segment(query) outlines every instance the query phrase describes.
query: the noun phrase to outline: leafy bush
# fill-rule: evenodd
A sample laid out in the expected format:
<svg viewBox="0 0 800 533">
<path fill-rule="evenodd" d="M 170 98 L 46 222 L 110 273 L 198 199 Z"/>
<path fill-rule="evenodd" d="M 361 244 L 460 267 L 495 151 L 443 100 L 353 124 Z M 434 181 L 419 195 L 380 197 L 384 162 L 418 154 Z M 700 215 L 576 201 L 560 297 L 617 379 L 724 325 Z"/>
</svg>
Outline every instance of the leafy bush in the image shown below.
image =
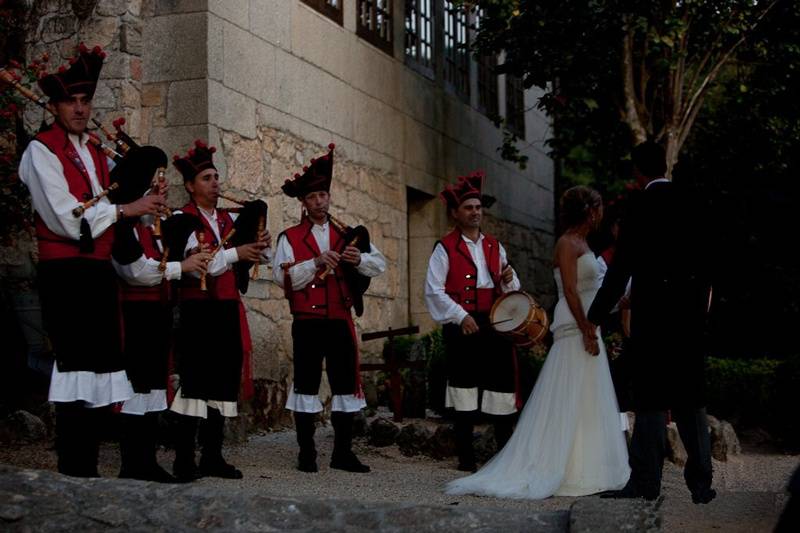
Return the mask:
<svg viewBox="0 0 800 533">
<path fill-rule="evenodd" d="M 707 369 L 707 395 L 709 412 L 716 416 L 730 420 L 739 427 L 762 427 L 791 447 L 800 446 L 800 426 L 797 415 L 797 392 L 800 385 L 800 355 L 786 360 L 762 359 L 738 360 L 718 358 L 709 358 Z"/>
</svg>

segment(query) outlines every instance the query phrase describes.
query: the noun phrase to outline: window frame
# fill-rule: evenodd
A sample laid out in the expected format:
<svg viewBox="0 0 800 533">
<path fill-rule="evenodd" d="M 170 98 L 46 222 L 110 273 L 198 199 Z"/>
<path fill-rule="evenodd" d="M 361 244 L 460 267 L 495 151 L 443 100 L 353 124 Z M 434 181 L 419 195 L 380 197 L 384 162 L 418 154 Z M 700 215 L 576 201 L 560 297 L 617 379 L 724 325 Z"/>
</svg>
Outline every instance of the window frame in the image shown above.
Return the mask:
<svg viewBox="0 0 800 533">
<path fill-rule="evenodd" d="M 453 0 L 441 0 L 443 18 L 441 26 L 442 30 L 442 77 L 445 88 L 463 100 L 469 102 L 471 89 L 470 84 L 470 55 L 469 50 L 470 34 L 469 13 L 465 5 L 456 5 Z M 453 39 L 452 56 L 448 54 L 448 38 Z M 463 43 L 459 41 L 459 29 L 463 29 Z M 452 28 L 452 35 L 448 34 L 448 18 Z M 450 74 L 451 68 L 455 75 L 451 81 Z M 463 74 L 463 78 L 459 78 L 458 73 Z"/>
<path fill-rule="evenodd" d="M 386 0 L 386 9 L 382 9 L 378 4 L 379 0 L 356 0 L 356 34 L 363 39 L 379 49 L 393 57 L 394 55 L 394 47 L 395 33 L 393 25 L 394 23 L 394 0 Z M 383 15 L 383 27 L 388 28 L 389 36 L 388 40 L 381 37 L 376 29 L 378 16 L 381 11 Z M 372 28 L 363 24 L 361 13 L 363 4 L 370 4 L 370 11 Z"/>
<path fill-rule="evenodd" d="M 525 104 L 524 97 L 525 91 L 522 78 L 508 74 L 506 74 L 506 81 L 505 85 L 506 93 L 506 128 L 519 138 L 524 140 L 526 135 L 525 126 Z M 513 109 L 518 101 L 520 109 Z"/>
<path fill-rule="evenodd" d="M 334 7 L 328 3 L 328 0 L 301 0 L 301 3 L 306 5 L 321 14 L 332 20 L 341 26 L 343 26 L 343 5 L 344 0 L 338 0 L 338 7 Z"/>
<path fill-rule="evenodd" d="M 437 4 L 440 0 L 405 0 L 403 44 L 404 63 L 411 68 L 429 79 L 434 80 L 436 76 L 437 56 Z M 428 41 L 424 41 L 421 35 L 422 21 L 428 21 Z M 423 47 L 427 45 L 430 50 L 430 60 L 426 62 L 421 60 Z M 416 42 L 413 46 L 416 53 L 415 57 L 409 54 L 409 38 L 412 34 Z M 409 31 L 409 21 L 413 18 L 417 31 L 413 33 Z M 426 17 L 420 7 L 420 2 L 425 2 L 429 10 Z"/>
</svg>

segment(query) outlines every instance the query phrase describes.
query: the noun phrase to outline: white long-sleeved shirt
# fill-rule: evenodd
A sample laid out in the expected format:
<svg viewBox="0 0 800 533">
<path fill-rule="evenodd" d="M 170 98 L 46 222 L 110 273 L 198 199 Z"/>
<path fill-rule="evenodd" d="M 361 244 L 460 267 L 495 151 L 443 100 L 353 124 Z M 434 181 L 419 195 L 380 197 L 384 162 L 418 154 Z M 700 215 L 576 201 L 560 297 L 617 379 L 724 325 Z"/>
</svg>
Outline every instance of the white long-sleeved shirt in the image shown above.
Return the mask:
<svg viewBox="0 0 800 533">
<path fill-rule="evenodd" d="M 235 248 L 221 249 L 214 257 L 207 267 L 207 274 L 213 276 L 219 276 L 231 268 L 239 259 L 238 254 Z M 210 212 L 198 207 L 200 214 L 206 219 L 216 238 L 217 242 L 222 242 L 223 236 L 219 234 L 218 216 L 216 208 Z M 196 235 L 192 233 L 189 238 L 185 250 L 186 254 L 199 245 Z M 267 247 L 262 252 L 261 264 L 271 262 L 273 252 L 272 247 Z M 234 222 L 238 217 L 238 213 L 229 213 Z M 199 277 L 198 273 L 192 271 L 191 275 Z M 179 210 L 174 213 L 180 213 Z"/>
<path fill-rule="evenodd" d="M 425 286 L 425 300 L 426 306 L 431 316 L 437 323 L 444 324 L 452 323 L 460 324 L 469 313 L 445 292 L 445 284 L 449 268 L 449 260 L 447 252 L 442 244 L 438 243 L 435 247 L 429 262 Z M 477 268 L 477 283 L 476 288 L 495 288 L 492 280 L 483 250 L 483 242 L 484 236 L 482 232 L 476 242 L 463 235 L 461 235 Z M 501 282 L 501 292 L 507 292 L 519 289 L 521 285 L 516 273 L 512 268 L 513 280 L 508 284 Z M 499 243 L 499 249 L 501 268 L 507 266 L 507 255 L 503 246 Z"/>
<path fill-rule="evenodd" d="M 33 206 L 48 228 L 56 234 L 69 239 L 79 240 L 81 217 L 74 217 L 71 211 L 83 204 L 70 193 L 61 161 L 42 142 L 32 141 L 23 154 L 19 169 L 20 180 L 29 188 Z M 95 238 L 103 234 L 117 219 L 117 208 L 105 197 L 84 212 L 83 216 L 87 221 L 91 230 L 91 234 Z M 68 138 L 75 148 L 88 173 L 93 195 L 99 194 L 103 189 L 98 178 L 93 159 L 87 145 L 88 137 L 85 133 L 80 137 L 68 133 Z"/>
<path fill-rule="evenodd" d="M 124 281 L 133 286 L 152 287 L 160 284 L 163 279 L 170 280 L 180 280 L 182 273 L 180 261 L 171 261 L 166 263 L 166 268 L 164 272 L 159 270 L 160 262 L 152 258 L 148 258 L 143 254 L 139 258 L 130 264 L 122 265 L 112 258 L 112 263 L 117 273 Z M 163 253 L 163 248 L 160 240 L 155 242 L 159 250 Z M 133 230 L 137 240 L 141 240 L 138 230 Z"/>
<path fill-rule="evenodd" d="M 383 254 L 374 245 L 370 243 L 370 252 L 361 252 L 361 260 L 355 269 L 361 274 L 368 277 L 375 277 L 386 271 L 386 260 Z M 294 252 L 286 236 L 282 234 L 278 240 L 273 265 L 273 280 L 282 288 L 284 284 L 284 274 L 281 264 L 294 263 L 295 259 Z M 313 280 L 318 270 L 312 258 L 298 263 L 289 268 L 289 273 L 293 290 L 300 290 Z M 325 253 L 330 250 L 330 235 L 329 222 L 322 224 L 314 224 L 311 230 L 313 236 L 321 253 Z"/>
</svg>

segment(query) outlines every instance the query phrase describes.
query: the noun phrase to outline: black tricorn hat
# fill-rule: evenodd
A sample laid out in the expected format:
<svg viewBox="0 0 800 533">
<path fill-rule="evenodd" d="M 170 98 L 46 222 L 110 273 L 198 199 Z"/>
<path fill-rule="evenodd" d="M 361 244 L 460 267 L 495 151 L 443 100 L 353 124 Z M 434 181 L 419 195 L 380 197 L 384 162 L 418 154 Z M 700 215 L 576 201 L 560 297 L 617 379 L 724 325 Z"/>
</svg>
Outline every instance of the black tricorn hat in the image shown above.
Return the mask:
<svg viewBox="0 0 800 533">
<path fill-rule="evenodd" d="M 290 197 L 301 199 L 312 192 L 319 191 L 329 192 L 332 179 L 333 161 L 334 163 L 333 152 L 336 145 L 332 143 L 328 145 L 329 152 L 318 158 L 312 158 L 309 165 L 303 167 L 303 174 L 296 173 L 293 178 L 286 179 L 282 189 L 285 194 Z"/>
<path fill-rule="evenodd" d="M 173 156 L 173 164 L 183 176 L 184 182 L 193 180 L 201 171 L 211 168 L 216 169 L 213 163 L 213 154 L 217 151 L 214 146 L 209 146 L 203 141 L 198 139 L 194 141 L 194 147 L 189 149 L 186 156 L 181 157 L 177 154 Z"/>
<path fill-rule="evenodd" d="M 80 43 L 77 55 L 69 60 L 69 66 L 61 66 L 57 72 L 45 75 L 37 81 L 41 89 L 52 101 L 59 101 L 74 95 L 83 93 L 92 98 L 95 92 L 97 83 L 106 53 L 98 45 L 89 50 L 84 43 Z"/>
<path fill-rule="evenodd" d="M 459 176 L 455 184 L 448 184 L 440 194 L 440 197 L 448 209 L 456 209 L 465 201 L 469 199 L 480 199 L 482 207 L 489 208 L 496 202 L 496 198 L 482 193 L 485 176 L 484 170 L 476 170 L 465 176 Z"/>
</svg>

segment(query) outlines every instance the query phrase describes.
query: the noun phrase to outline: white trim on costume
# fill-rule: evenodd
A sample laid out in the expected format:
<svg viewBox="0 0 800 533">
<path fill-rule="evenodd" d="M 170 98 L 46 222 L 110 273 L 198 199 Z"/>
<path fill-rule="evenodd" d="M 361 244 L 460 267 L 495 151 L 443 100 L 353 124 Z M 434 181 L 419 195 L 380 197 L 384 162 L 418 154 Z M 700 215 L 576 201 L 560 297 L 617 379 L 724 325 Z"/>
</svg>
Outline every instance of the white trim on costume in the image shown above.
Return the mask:
<svg viewBox="0 0 800 533">
<path fill-rule="evenodd" d="M 122 406 L 121 412 L 125 414 L 138 415 L 143 415 L 147 413 L 163 411 L 167 409 L 167 401 L 166 390 L 162 389 L 152 390 L 148 393 L 134 393 L 133 397 L 125 401 Z"/>
<path fill-rule="evenodd" d="M 358 397 L 352 394 L 348 395 L 333 395 L 332 397 L 331 412 L 343 412 L 348 413 L 357 412 L 366 407 L 366 402 L 364 397 Z"/>
<path fill-rule="evenodd" d="M 229 401 L 206 400 L 182 397 L 181 392 L 181 388 L 178 389 L 170 407 L 171 411 L 184 415 L 202 418 L 207 418 L 207 409 L 210 407 L 218 410 L 223 417 L 234 417 L 238 416 L 238 410 L 237 403 Z"/>
<path fill-rule="evenodd" d="M 516 403 L 516 393 L 499 392 L 484 390 L 481 403 L 481 412 L 492 415 L 508 415 L 517 412 Z"/>
<path fill-rule="evenodd" d="M 97 373 L 89 371 L 77 371 L 59 372 L 58 365 L 54 363 L 48 397 L 49 402 L 66 402 L 85 401 L 88 407 L 101 407 L 130 399 L 134 396 L 134 392 L 124 370 L 108 373 Z"/>
<path fill-rule="evenodd" d="M 285 408 L 295 412 L 310 413 L 318 413 L 322 411 L 323 407 L 318 395 L 297 394 L 292 390 L 290 389 Z"/>
<path fill-rule="evenodd" d="M 466 388 L 453 387 L 448 384 L 446 390 L 445 407 L 450 408 L 455 408 L 456 411 L 476 411 L 478 408 L 478 387 Z"/>
</svg>

